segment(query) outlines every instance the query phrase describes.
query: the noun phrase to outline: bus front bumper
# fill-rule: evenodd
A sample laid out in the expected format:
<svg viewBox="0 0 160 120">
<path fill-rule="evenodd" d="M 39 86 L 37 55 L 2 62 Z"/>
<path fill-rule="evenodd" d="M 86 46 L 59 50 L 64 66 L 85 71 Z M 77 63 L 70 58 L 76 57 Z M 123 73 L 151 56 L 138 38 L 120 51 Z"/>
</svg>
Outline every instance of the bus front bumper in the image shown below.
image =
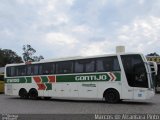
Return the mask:
<svg viewBox="0 0 160 120">
<path fill-rule="evenodd" d="M 134 91 L 134 99 L 137 100 L 152 99 L 150 98 L 154 97 L 155 93 L 155 91 L 156 90 L 152 89 L 148 88 L 150 89 L 143 89 L 145 90 L 139 89 L 138 91 L 138 89 Z"/>
</svg>

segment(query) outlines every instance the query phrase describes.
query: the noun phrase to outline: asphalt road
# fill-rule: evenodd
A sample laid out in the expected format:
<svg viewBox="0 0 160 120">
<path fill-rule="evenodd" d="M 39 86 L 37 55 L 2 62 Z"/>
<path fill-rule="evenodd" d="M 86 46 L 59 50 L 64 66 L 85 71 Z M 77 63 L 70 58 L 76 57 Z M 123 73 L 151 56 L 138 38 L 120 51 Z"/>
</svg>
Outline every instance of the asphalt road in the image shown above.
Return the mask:
<svg viewBox="0 0 160 120">
<path fill-rule="evenodd" d="M 0 94 L 0 113 L 11 113 L 30 114 L 77 114 L 111 114 L 116 113 L 120 114 L 127 113 L 131 114 L 140 113 L 160 113 L 160 94 L 156 94 L 152 99 L 143 101 L 124 101 L 120 103 L 116 104 L 110 104 L 106 103 L 103 101 L 93 101 L 89 100 L 89 101 L 84 100 L 79 101 L 75 100 L 60 100 L 56 99 L 46 100 L 38 100 L 20 99 L 19 97 L 9 96 L 5 96 L 4 94 Z"/>
<path fill-rule="evenodd" d="M 130 114 L 140 114 L 151 113 L 156 114 L 160 113 L 160 94 L 155 95 L 155 97 L 149 100 L 141 101 L 124 101 L 120 103 L 116 104 L 110 104 L 106 103 L 103 101 L 88 101 L 84 100 L 79 101 L 75 100 L 60 100 L 56 99 L 46 100 L 38 100 L 20 99 L 19 97 L 9 96 L 5 96 L 4 94 L 0 94 L 0 113 L 17 114 L 125 114 L 123 113 Z"/>
</svg>

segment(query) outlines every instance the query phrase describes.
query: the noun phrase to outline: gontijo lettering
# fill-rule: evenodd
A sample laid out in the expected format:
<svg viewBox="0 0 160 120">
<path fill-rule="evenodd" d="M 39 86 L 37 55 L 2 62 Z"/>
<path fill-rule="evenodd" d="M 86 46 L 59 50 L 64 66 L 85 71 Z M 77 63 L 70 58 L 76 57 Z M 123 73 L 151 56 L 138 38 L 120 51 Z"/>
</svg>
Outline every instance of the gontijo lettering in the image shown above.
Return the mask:
<svg viewBox="0 0 160 120">
<path fill-rule="evenodd" d="M 92 81 L 97 80 L 95 81 L 100 80 L 107 80 L 108 78 L 108 76 L 106 75 L 97 75 L 99 76 L 93 75 L 89 75 L 91 76 L 75 76 L 75 80 L 78 81 L 90 81 L 94 80 Z"/>
</svg>

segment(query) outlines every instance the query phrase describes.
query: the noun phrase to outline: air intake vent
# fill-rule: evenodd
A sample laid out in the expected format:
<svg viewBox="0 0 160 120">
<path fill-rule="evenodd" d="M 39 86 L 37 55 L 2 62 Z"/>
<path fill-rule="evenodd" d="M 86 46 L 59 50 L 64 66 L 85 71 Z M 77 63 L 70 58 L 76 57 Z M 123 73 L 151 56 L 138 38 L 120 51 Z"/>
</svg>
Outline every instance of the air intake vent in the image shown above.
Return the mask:
<svg viewBox="0 0 160 120">
<path fill-rule="evenodd" d="M 116 53 L 125 53 L 125 46 L 116 46 Z"/>
</svg>

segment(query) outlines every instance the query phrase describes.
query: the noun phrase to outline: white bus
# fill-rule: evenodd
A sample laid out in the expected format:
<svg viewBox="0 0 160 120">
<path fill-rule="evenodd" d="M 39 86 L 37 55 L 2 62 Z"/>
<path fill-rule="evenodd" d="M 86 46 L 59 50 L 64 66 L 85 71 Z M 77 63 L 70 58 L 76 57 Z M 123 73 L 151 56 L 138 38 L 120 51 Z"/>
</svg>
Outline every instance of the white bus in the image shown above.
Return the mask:
<svg viewBox="0 0 160 120">
<path fill-rule="evenodd" d="M 121 100 L 127 99 L 134 100 L 144 100 L 153 97 L 155 93 L 151 74 L 150 66 L 147 61 L 145 57 L 141 54 L 135 53 L 120 53 L 122 54 L 107 55 L 84 57 L 66 58 L 37 62 L 26 64 L 25 63 L 19 64 L 12 64 L 6 65 L 5 70 L 5 95 L 12 95 L 19 96 L 22 98 L 28 98 L 35 99 L 38 97 L 43 97 L 48 99 L 52 97 L 53 98 L 66 99 L 98 99 L 105 100 L 110 103 L 115 103 Z"/>
</svg>

